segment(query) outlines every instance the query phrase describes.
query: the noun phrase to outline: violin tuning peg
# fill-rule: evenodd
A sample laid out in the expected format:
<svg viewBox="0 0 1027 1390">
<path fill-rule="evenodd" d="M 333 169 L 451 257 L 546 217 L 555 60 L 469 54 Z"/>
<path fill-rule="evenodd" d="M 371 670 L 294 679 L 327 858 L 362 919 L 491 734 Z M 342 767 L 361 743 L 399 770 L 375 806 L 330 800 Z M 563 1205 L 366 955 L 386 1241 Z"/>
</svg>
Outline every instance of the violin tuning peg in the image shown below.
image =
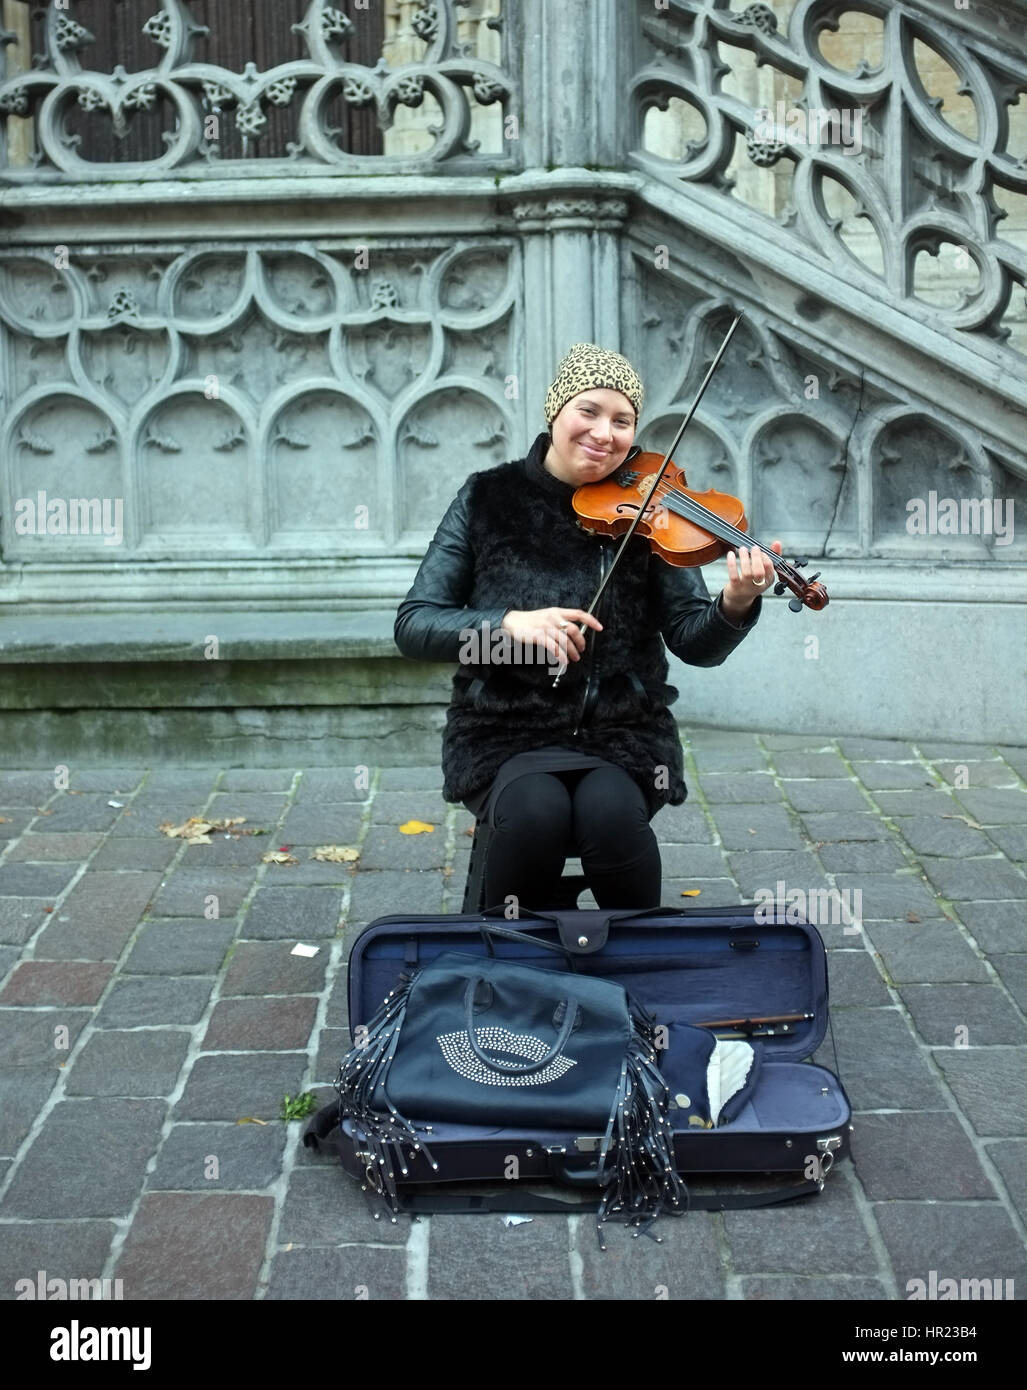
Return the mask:
<svg viewBox="0 0 1027 1390">
<path fill-rule="evenodd" d="M 806 582 L 810 584 L 814 583 L 820 576 L 820 572 L 818 571 L 809 577 Z"/>
<path fill-rule="evenodd" d="M 796 612 L 801 612 L 803 605 L 801 599 L 794 597 L 790 600 L 788 605 L 791 611 Z"/>
<path fill-rule="evenodd" d="M 809 562 L 807 558 L 797 558 L 793 563 L 795 568 L 802 568 L 807 566 Z"/>
<path fill-rule="evenodd" d="M 779 596 L 785 593 L 787 586 L 783 581 L 779 581 L 774 586 L 773 591 L 775 595 Z"/>
</svg>

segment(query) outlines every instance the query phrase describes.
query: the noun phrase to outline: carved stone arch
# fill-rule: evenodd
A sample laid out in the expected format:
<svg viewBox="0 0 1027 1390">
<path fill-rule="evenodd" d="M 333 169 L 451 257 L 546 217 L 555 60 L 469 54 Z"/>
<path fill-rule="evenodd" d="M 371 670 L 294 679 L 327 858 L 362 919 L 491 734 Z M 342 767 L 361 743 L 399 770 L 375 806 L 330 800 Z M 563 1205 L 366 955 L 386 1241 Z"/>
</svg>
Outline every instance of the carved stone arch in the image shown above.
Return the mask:
<svg viewBox="0 0 1027 1390">
<path fill-rule="evenodd" d="M 207 334 L 225 331 L 241 320 L 249 306 L 255 290 L 257 253 L 254 249 L 205 248 L 184 253 L 169 267 L 161 288 L 162 307 L 172 325 L 179 330 Z"/>
<path fill-rule="evenodd" d="M 265 511 L 262 481 L 247 404 L 239 392 L 221 387 L 217 396 L 207 399 L 201 386 L 182 381 L 158 402 L 150 402 L 135 417 L 131 448 L 139 511 L 141 546 L 149 559 L 183 555 L 195 558 L 254 553 L 264 546 Z"/>
<path fill-rule="evenodd" d="M 431 389 L 412 403 L 399 420 L 396 431 L 395 454 L 397 461 L 397 524 L 400 540 L 421 540 L 430 528 L 425 519 L 441 517 L 464 477 L 527 451 L 512 447 L 513 423 L 498 391 L 491 396 L 480 390 L 480 383 L 454 376 L 437 379 Z"/>
<path fill-rule="evenodd" d="M 37 337 L 56 337 L 65 335 L 82 315 L 88 311 L 89 295 L 82 272 L 71 257 L 71 248 L 60 243 L 52 252 L 40 253 L 25 249 L 5 256 L 0 261 L 0 317 L 18 331 Z M 59 267 L 55 262 L 59 252 L 63 261 L 63 252 L 68 252 L 68 263 Z"/>
<path fill-rule="evenodd" d="M 847 457 L 847 437 L 827 420 L 785 406 L 773 408 L 754 422 L 744 449 L 753 466 L 751 527 L 766 541 L 779 537 L 788 549 L 807 555 L 853 555 L 858 553 L 858 471 Z"/>
<path fill-rule="evenodd" d="M 291 248 L 262 251 L 255 263 L 254 298 L 270 319 L 284 327 L 303 332 L 329 329 L 337 319 L 343 299 L 342 277 L 337 262 L 313 247 L 299 245 Z"/>
<path fill-rule="evenodd" d="M 301 386 L 278 392 L 266 405 L 258 437 L 258 455 L 266 461 L 268 546 L 274 555 L 380 553 L 391 532 L 391 490 L 386 472 L 379 465 L 386 424 L 367 405 L 330 378 L 305 380 Z"/>
<path fill-rule="evenodd" d="M 689 425 L 672 461 L 685 472 L 688 487 L 703 491 L 710 489 L 741 496 L 743 463 L 737 449 L 737 442 L 713 415 L 702 413 L 701 408 Z M 681 424 L 682 413 L 664 408 L 638 431 L 635 442 L 643 451 L 657 453 L 662 457 Z"/>
<path fill-rule="evenodd" d="M 25 505 L 16 513 L 19 501 L 29 502 L 38 513 L 40 495 L 68 503 L 72 498 L 119 503 L 123 519 L 123 538 L 127 533 L 126 481 L 123 437 L 117 421 L 90 395 L 72 386 L 37 387 L 24 394 L 6 420 L 0 440 L 0 455 L 6 462 L 2 472 L 5 483 L 1 504 L 3 511 L 0 547 L 5 558 L 73 559 L 100 552 L 113 559 L 116 555 L 101 535 L 54 531 L 21 535 L 15 532 L 16 516 L 29 514 Z"/>
</svg>

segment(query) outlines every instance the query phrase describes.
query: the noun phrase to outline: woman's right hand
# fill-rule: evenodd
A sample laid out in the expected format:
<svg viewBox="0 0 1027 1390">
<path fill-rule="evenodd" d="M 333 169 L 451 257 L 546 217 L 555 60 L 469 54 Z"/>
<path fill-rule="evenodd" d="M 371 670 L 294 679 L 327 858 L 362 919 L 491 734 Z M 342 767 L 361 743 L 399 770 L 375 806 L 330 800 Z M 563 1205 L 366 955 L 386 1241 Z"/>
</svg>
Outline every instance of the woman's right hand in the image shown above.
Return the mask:
<svg viewBox="0 0 1027 1390">
<path fill-rule="evenodd" d="M 568 661 L 579 661 L 585 648 L 585 638 L 580 629 L 581 624 L 602 632 L 602 625 L 594 616 L 576 608 L 551 607 L 532 611 L 509 610 L 503 619 L 502 628 L 521 644 L 533 644 L 546 649 L 556 664 L 565 667 Z"/>
</svg>

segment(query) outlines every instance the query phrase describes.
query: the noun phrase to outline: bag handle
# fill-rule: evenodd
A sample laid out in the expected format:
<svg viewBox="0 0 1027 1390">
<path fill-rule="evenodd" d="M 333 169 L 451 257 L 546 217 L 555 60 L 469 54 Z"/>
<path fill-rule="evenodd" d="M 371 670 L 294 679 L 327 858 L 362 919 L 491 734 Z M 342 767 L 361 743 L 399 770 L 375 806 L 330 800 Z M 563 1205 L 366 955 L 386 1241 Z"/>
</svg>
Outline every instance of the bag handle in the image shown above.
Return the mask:
<svg viewBox="0 0 1027 1390">
<path fill-rule="evenodd" d="M 506 1075 L 531 1075 L 544 1069 L 560 1056 L 567 1043 L 576 1021 L 577 1009 L 569 998 L 561 1001 L 564 1012 L 563 1023 L 555 1043 L 547 1054 L 538 1061 L 520 1064 L 499 1062 L 487 1056 L 478 1044 L 475 1033 L 474 1010 L 475 997 L 480 984 L 485 980 L 484 976 L 469 979 L 464 1000 L 466 1029 L 470 1049 L 481 1063 L 493 1071 Z"/>
<path fill-rule="evenodd" d="M 491 957 L 495 957 L 491 937 L 495 936 L 521 943 L 526 943 L 563 954 L 572 972 L 576 972 L 577 966 L 573 952 L 561 943 L 548 941 L 530 934 L 500 927 L 487 922 L 480 922 L 479 927 Z M 559 922 L 557 918 L 546 918 L 552 920 Z"/>
</svg>

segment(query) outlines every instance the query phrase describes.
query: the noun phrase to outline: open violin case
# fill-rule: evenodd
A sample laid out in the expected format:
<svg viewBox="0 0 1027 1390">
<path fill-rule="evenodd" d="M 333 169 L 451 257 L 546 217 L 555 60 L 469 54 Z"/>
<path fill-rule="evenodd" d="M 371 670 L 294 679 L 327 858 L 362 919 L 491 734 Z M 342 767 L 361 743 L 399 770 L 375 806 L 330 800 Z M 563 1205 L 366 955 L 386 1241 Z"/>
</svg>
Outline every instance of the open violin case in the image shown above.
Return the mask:
<svg viewBox="0 0 1027 1390">
<path fill-rule="evenodd" d="M 549 971 L 566 969 L 571 960 L 578 975 L 597 975 L 619 984 L 650 1013 L 664 1041 L 678 1025 L 709 1025 L 718 1039 L 745 1043 L 753 1050 L 744 1083 L 715 1108 L 702 1109 L 673 1069 L 674 1047 L 656 1055 L 670 1096 L 666 1117 L 673 1132 L 673 1156 L 679 1174 L 791 1174 L 788 1184 L 768 1192 L 689 1200 L 690 1210 L 766 1205 L 819 1192 L 833 1164 L 850 1153 L 850 1106 L 842 1084 L 833 1071 L 805 1060 L 821 1045 L 829 1025 L 826 956 L 820 933 L 789 910 L 745 905 L 717 909 L 567 910 L 533 914 L 511 923 L 491 914 L 381 917 L 364 928 L 351 950 L 348 983 L 350 1032 L 357 1042 L 389 992 L 399 990 L 446 952 L 484 959 L 489 956 Z M 424 1184 L 546 1180 L 599 1191 L 597 1156 L 603 1136 L 574 1127 L 486 1126 L 426 1121 L 423 1126 L 434 1166 L 411 1145 L 405 1155 L 406 1172 L 395 1174 L 404 1210 L 414 1212 L 582 1209 L 511 1189 L 498 1199 L 425 1195 Z M 336 1146 L 344 1169 L 374 1195 L 382 1189 L 365 1136 L 335 1100 L 316 1114 L 304 1138 L 307 1146 Z M 549 942 L 557 951 L 545 949 L 522 936 Z"/>
</svg>

